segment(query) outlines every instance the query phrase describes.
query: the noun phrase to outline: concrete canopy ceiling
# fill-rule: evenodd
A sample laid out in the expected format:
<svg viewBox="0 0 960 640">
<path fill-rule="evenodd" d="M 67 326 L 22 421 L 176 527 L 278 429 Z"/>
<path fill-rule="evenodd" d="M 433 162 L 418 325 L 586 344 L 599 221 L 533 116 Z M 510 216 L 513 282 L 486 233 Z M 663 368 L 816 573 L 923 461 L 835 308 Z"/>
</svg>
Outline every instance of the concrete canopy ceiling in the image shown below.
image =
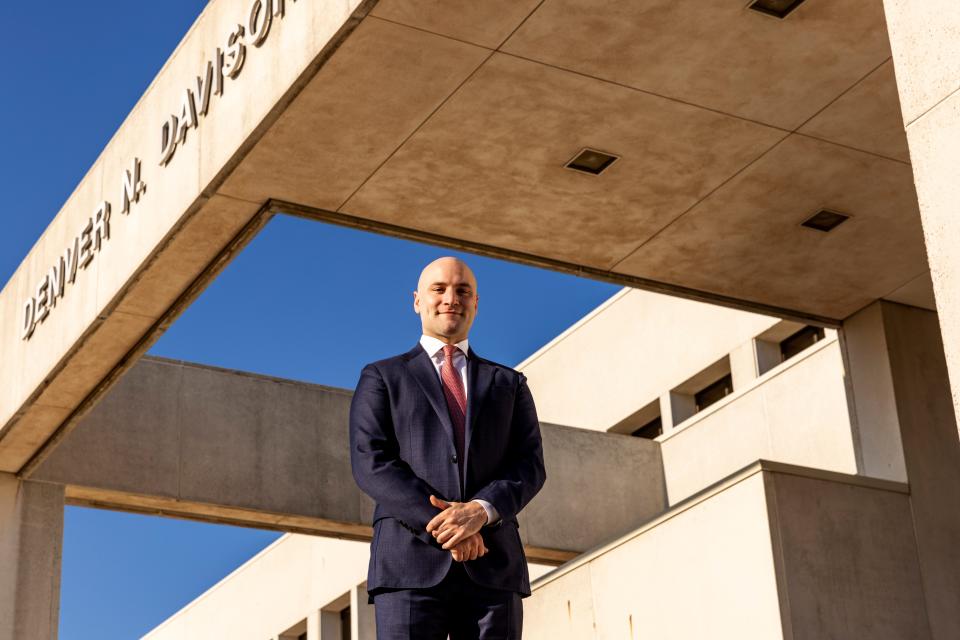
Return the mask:
<svg viewBox="0 0 960 640">
<path fill-rule="evenodd" d="M 750 11 L 745 0 L 488 0 L 319 0 L 286 4 L 266 41 L 250 41 L 242 72 L 224 85 L 215 109 L 184 129 L 173 163 L 157 164 L 158 128 L 176 104 L 186 105 L 198 73 L 251 5 L 249 0 L 211 0 L 77 189 L 0 293 L 0 349 L 12 366 L 0 370 L 0 470 L 28 474 L 277 210 L 804 321 L 835 324 L 878 297 L 934 309 L 931 283 L 880 0 L 807 0 L 783 21 Z M 21 330 L 67 244 L 89 221 L 95 204 L 116 196 L 114 178 L 141 160 L 149 194 L 130 215 L 114 215 L 108 241 L 30 341 Z M 587 175 L 563 167 L 584 146 L 620 156 L 601 176 Z M 852 216 L 830 234 L 799 227 L 799 223 L 823 207 Z"/>
<path fill-rule="evenodd" d="M 510 255 L 689 293 L 828 320 L 840 320 L 873 300 L 909 287 L 910 299 L 929 301 L 923 238 L 880 0 L 808 0 L 783 21 L 749 11 L 742 0 L 693 0 L 493 2 L 382 0 L 323 66 L 219 188 L 220 194 L 251 201 L 276 200 L 323 212 L 331 212 Z M 563 165 L 585 146 L 621 156 L 601 177 L 577 173 Z M 823 207 L 852 217 L 830 234 L 799 227 L 799 223 Z"/>
</svg>

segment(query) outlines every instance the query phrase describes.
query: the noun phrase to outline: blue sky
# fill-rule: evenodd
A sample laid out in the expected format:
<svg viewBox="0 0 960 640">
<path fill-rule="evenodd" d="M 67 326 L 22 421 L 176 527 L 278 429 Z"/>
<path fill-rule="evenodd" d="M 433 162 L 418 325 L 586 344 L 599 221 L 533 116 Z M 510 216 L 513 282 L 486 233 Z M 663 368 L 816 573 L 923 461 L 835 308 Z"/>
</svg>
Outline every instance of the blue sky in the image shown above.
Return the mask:
<svg viewBox="0 0 960 640">
<path fill-rule="evenodd" d="M 419 336 L 419 323 L 411 308 L 411 293 L 421 266 L 446 250 L 278 215 L 152 348 L 153 354 L 351 388 L 363 363 L 408 349 Z M 0 43 L 0 77 L 4 81 L 0 112 L 5 137 L 0 163 L 0 187 L 7 203 L 0 240 L 0 280 L 5 283 L 69 195 L 204 6 L 202 0 L 59 2 L 10 3 L 3 14 L 9 28 Z M 60 636 L 62 640 L 137 638 L 158 624 L 277 537 L 278 533 L 75 508 L 68 508 L 65 519 Z M 480 309 L 470 342 L 483 356 L 514 365 L 615 292 L 616 286 L 459 253 L 471 263 L 479 279 Z"/>
</svg>

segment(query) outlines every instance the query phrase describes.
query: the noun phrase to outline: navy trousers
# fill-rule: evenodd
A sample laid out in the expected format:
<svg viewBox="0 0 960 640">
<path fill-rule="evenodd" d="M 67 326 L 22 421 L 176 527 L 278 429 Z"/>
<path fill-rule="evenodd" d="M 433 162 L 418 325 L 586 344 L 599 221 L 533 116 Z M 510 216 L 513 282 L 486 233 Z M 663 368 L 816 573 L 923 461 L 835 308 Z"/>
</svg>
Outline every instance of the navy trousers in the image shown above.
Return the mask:
<svg viewBox="0 0 960 640">
<path fill-rule="evenodd" d="M 446 576 L 438 585 L 424 589 L 392 589 L 379 591 L 373 595 L 378 640 L 446 640 L 449 634 L 450 640 L 520 640 L 522 625 L 522 605 L 519 593 L 477 586 L 467 575 L 462 563 L 454 562 Z"/>
</svg>

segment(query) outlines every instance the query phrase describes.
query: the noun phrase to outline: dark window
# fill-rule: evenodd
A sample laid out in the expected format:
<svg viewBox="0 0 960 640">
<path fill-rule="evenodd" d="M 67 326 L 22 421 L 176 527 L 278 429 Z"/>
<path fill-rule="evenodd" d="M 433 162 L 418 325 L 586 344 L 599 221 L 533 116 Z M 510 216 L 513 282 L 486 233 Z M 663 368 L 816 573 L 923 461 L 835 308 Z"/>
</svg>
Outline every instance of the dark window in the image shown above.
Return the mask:
<svg viewBox="0 0 960 640">
<path fill-rule="evenodd" d="M 349 606 L 340 611 L 340 618 L 341 640 L 351 640 L 352 635 L 351 631 L 350 610 Z"/>
<path fill-rule="evenodd" d="M 307 640 L 307 633 L 305 632 L 299 635 L 298 634 L 297 640 Z"/>
<path fill-rule="evenodd" d="M 732 375 L 728 374 L 695 394 L 695 399 L 696 409 L 698 412 L 718 401 L 733 391 Z"/>
<path fill-rule="evenodd" d="M 650 439 L 654 439 L 655 438 L 663 433 L 661 416 L 658 416 L 641 427 L 631 432 L 632 436 Z"/>
<path fill-rule="evenodd" d="M 788 337 L 780 343 L 781 361 L 785 361 L 799 353 L 825 337 L 824 328 L 811 326 L 807 326 Z"/>
</svg>

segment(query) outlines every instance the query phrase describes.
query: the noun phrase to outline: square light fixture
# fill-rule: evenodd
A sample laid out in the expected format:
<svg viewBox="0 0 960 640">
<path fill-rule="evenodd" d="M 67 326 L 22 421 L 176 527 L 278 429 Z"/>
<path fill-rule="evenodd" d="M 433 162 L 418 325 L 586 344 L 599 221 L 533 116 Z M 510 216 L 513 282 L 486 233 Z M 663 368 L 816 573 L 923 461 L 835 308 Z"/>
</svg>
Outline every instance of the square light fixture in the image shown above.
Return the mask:
<svg viewBox="0 0 960 640">
<path fill-rule="evenodd" d="M 599 175 L 620 157 L 614 155 L 588 148 L 584 148 L 571 160 L 565 165 L 567 168 L 595 175 Z"/>
<path fill-rule="evenodd" d="M 848 219 L 850 216 L 824 209 L 800 224 L 803 226 L 825 232 L 829 232 Z"/>
<path fill-rule="evenodd" d="M 748 8 L 764 14 L 773 16 L 777 18 L 783 19 L 801 4 L 805 1 L 803 0 L 753 0 Z"/>
</svg>

